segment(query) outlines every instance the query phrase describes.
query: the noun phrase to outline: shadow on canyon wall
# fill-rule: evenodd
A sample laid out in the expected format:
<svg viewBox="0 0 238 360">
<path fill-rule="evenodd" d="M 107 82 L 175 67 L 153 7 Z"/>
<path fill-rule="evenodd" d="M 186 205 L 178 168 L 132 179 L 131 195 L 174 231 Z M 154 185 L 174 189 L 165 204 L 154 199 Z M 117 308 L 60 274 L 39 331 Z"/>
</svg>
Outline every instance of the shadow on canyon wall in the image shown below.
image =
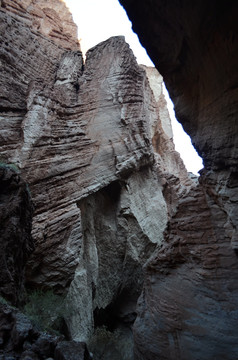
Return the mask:
<svg viewBox="0 0 238 360">
<path fill-rule="evenodd" d="M 96 358 L 151 360 L 163 359 L 234 360 L 237 356 L 237 280 L 238 275 L 237 200 L 238 173 L 237 120 L 237 3 L 233 1 L 201 1 L 194 3 L 184 0 L 178 2 L 121 0 L 142 42 L 161 75 L 154 68 L 140 67 L 124 38 L 120 36 L 111 38 L 89 50 L 84 64 L 71 15 L 62 0 L 52 0 L 50 8 L 45 0 L 1 0 L 0 92 L 1 130 L 0 200 L 1 233 L 1 279 L 0 288 L 2 300 L 0 315 L 0 357 L 19 359 L 90 359 L 85 341 Z M 45 334 L 14 306 L 22 306 L 26 302 L 25 289 L 32 291 L 39 290 L 44 294 L 50 291 L 65 300 L 63 334 Z M 163 93 L 162 75 L 174 103 L 176 114 L 205 163 L 199 179 L 188 174 L 173 144 L 170 120 Z"/>
</svg>

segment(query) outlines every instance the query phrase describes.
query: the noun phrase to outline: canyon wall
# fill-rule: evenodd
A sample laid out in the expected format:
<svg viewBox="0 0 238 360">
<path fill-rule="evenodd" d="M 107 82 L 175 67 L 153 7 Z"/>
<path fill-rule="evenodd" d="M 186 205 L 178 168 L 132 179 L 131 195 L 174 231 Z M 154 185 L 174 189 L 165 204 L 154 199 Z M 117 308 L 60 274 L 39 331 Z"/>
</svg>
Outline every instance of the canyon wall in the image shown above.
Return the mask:
<svg viewBox="0 0 238 360">
<path fill-rule="evenodd" d="M 237 24 L 236 20 L 237 4 L 232 1 L 177 2 L 121 0 L 133 22 L 134 27 L 161 74 L 154 69 L 138 65 L 132 52 L 122 36 L 111 38 L 89 50 L 84 62 L 77 39 L 76 28 L 64 3 L 60 1 L 33 1 L 1 0 L 0 92 L 1 130 L 0 137 L 1 155 L 0 176 L 2 265 L 0 290 L 2 296 L 16 304 L 22 299 L 25 264 L 27 287 L 33 289 L 52 289 L 59 294 L 66 296 L 66 319 L 71 339 L 88 341 L 95 327 L 105 325 L 111 330 L 121 328 L 132 343 L 131 329 L 134 322 L 135 359 L 163 359 L 234 360 L 237 355 L 237 291 L 236 280 L 238 275 L 237 146 Z M 174 148 L 169 117 L 162 91 L 162 76 L 173 100 L 177 117 L 191 136 L 193 143 L 204 160 L 204 168 L 198 181 L 190 177 Z M 32 204 L 31 196 L 35 207 L 31 231 Z"/>
<path fill-rule="evenodd" d="M 144 276 L 143 268 L 156 249 L 161 247 L 168 219 L 176 213 L 179 198 L 185 196 L 194 185 L 173 145 L 171 126 L 162 89 L 162 78 L 154 68 L 139 67 L 129 46 L 121 36 L 111 38 L 89 50 L 84 63 L 71 17 L 62 1 L 54 1 L 49 9 L 47 1 L 7 1 L 3 0 L 0 8 L 2 45 L 0 52 L 1 67 L 0 102 L 2 128 L 0 139 L 2 164 L 14 164 L 28 185 L 35 208 L 32 226 L 32 237 L 36 246 L 27 264 L 26 277 L 27 287 L 33 289 L 52 289 L 59 294 L 66 296 L 67 310 L 66 320 L 72 339 L 87 341 L 92 334 L 94 325 L 106 325 L 114 329 L 118 320 L 130 329 L 136 315 L 136 303 L 142 289 Z"/>
<path fill-rule="evenodd" d="M 120 0 L 121 4 L 124 5 L 133 24 L 134 31 L 138 33 L 141 42 L 163 77 L 174 105 L 177 119 L 181 122 L 185 130 L 190 136 L 195 147 L 202 158 L 207 169 L 222 169 L 226 166 L 237 167 L 237 123 L 235 119 L 237 108 L 237 73 L 236 69 L 237 51 L 237 23 L 236 19 L 237 3 L 231 0 L 227 2 L 223 0 L 219 2 L 212 0 L 208 3 L 204 1 L 193 3 L 185 0 L 180 2 L 173 0 L 166 3 L 162 1 L 142 1 L 137 5 L 136 0 Z"/>
<path fill-rule="evenodd" d="M 0 163 L 0 219 L 1 223 L 0 234 L 0 254 L 1 264 L 0 287 L 0 295 L 13 304 L 18 306 L 24 297 L 24 272 L 27 261 L 34 248 L 33 240 L 31 234 L 33 207 L 28 186 L 22 179 L 16 170 L 13 165 L 7 165 Z"/>
<path fill-rule="evenodd" d="M 237 290 L 236 281 L 238 273 L 237 248 L 237 141 L 237 109 L 238 90 L 237 86 L 238 74 L 236 65 L 238 57 L 237 26 L 237 3 L 233 1 L 201 1 L 197 2 L 181 1 L 149 1 L 119 0 L 125 8 L 142 43 L 163 77 L 175 106 L 176 116 L 190 136 L 194 145 L 204 161 L 204 166 L 198 183 L 184 198 L 179 200 L 178 207 L 169 222 L 165 234 L 165 245 L 157 253 L 147 267 L 144 288 L 138 304 L 138 316 L 134 327 L 135 339 L 135 359 L 154 359 L 236 359 L 238 351 L 237 344 L 238 335 L 236 323 L 237 317 Z"/>
</svg>

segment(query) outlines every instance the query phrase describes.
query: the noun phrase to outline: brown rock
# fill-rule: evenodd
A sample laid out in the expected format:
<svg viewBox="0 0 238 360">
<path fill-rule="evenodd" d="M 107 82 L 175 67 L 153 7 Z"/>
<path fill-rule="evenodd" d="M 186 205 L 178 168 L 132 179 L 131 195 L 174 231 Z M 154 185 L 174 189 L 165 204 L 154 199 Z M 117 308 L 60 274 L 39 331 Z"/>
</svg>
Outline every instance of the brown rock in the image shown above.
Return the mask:
<svg viewBox="0 0 238 360">
<path fill-rule="evenodd" d="M 18 156 L 26 178 L 30 183 L 36 209 L 33 225 L 33 235 L 38 245 L 30 264 L 32 268 L 28 278 L 33 282 L 46 284 L 64 288 L 69 285 L 79 260 L 79 256 L 82 246 L 82 238 L 80 229 L 81 217 L 78 205 L 81 198 L 97 191 L 118 179 L 127 178 L 130 174 L 144 166 L 151 166 L 154 162 L 152 145 L 149 139 L 150 129 L 143 120 L 149 110 L 144 109 L 143 84 L 145 80 L 145 74 L 137 65 L 131 51 L 123 38 L 117 37 L 100 44 L 88 53 L 84 72 L 81 71 L 82 66 L 75 67 L 76 73 L 72 64 L 75 60 L 82 61 L 78 53 L 67 53 L 63 56 L 56 75 L 56 81 L 52 90 L 48 88 L 42 91 L 32 90 L 31 102 L 22 126 L 24 137 Z M 79 89 L 74 88 L 77 81 Z"/>
<path fill-rule="evenodd" d="M 3 133 L 1 140 L 3 155 L 7 160 L 18 164 L 24 177 L 29 184 L 35 207 L 32 235 L 36 243 L 36 249 L 28 263 L 27 274 L 28 285 L 35 287 L 53 288 L 59 292 L 67 292 L 67 321 L 73 339 L 86 341 L 92 333 L 95 313 L 112 308 L 115 314 L 119 311 L 116 307 L 119 302 L 123 309 L 125 297 L 133 308 L 142 287 L 144 265 L 155 249 L 161 245 L 168 218 L 175 212 L 179 196 L 173 197 L 174 192 L 185 193 L 193 185 L 172 145 L 170 124 L 166 124 L 167 113 L 164 99 L 161 93 L 161 79 L 158 89 L 148 81 L 153 77 L 162 78 L 153 70 L 140 68 L 123 37 L 113 37 L 89 50 L 84 65 L 81 52 L 69 41 L 70 50 L 64 48 L 58 37 L 54 40 L 55 29 L 63 33 L 56 14 L 43 5 L 48 2 L 20 2 L 7 3 L 1 13 L 3 34 L 11 43 L 11 52 L 5 43 L 1 58 L 3 79 L 1 86 L 6 95 L 2 100 Z M 50 23 L 49 28 L 34 27 L 34 19 L 43 23 Z M 162 193 L 169 199 L 169 210 Z"/>
<path fill-rule="evenodd" d="M 149 55 L 163 77 L 174 104 L 176 116 L 192 139 L 193 144 L 204 161 L 205 167 L 219 169 L 228 166 L 237 168 L 238 151 L 237 140 L 237 123 L 236 119 L 237 107 L 237 86 L 238 76 L 237 69 L 238 47 L 237 36 L 238 28 L 236 14 L 238 10 L 238 4 L 233 1 L 220 1 L 212 0 L 208 2 L 204 0 L 195 3 L 184 1 L 178 2 L 174 0 L 168 2 L 154 0 L 150 1 L 120 0 L 133 24 L 133 29 L 138 35 L 142 44 L 146 48 Z"/>
<path fill-rule="evenodd" d="M 177 213 L 171 220 L 166 232 L 167 243 L 158 253 L 148 266 L 144 289 L 138 304 L 138 317 L 135 324 L 136 359 L 191 359 L 191 355 L 195 359 L 234 359 L 237 352 L 237 333 L 235 323 L 237 316 L 237 287 L 234 282 L 238 274 L 237 256 L 230 245 L 230 238 L 225 235 L 225 225 L 227 221 L 227 215 L 215 200 L 203 191 L 202 187 L 198 185 L 184 199 L 180 201 Z M 218 340 L 222 337 L 222 341 Z"/>
<path fill-rule="evenodd" d="M 2 66 L 0 68 L 2 81 L 0 87 L 0 92 L 5 95 L 1 97 L 0 102 L 2 121 L 1 119 L 2 126 L 0 140 L 1 150 L 1 156 L 4 162 L 10 163 L 14 163 L 23 168 L 20 162 L 24 161 L 27 157 L 26 152 L 33 159 L 32 166 L 33 166 L 35 175 L 31 174 L 26 176 L 26 171 L 22 168 L 22 174 L 32 188 L 31 184 L 41 171 L 40 165 L 37 170 L 34 154 L 30 154 L 25 149 L 29 147 L 31 143 L 35 143 L 40 135 L 39 130 L 44 124 L 44 110 L 36 120 L 39 123 L 34 123 L 35 116 L 33 110 L 38 107 L 40 112 L 42 104 L 34 104 L 34 91 L 38 92 L 47 84 L 49 88 L 54 84 L 57 71 L 58 69 L 58 82 L 67 80 L 67 67 L 64 62 L 65 56 L 63 56 L 65 50 L 55 37 L 53 41 L 49 34 L 42 34 L 41 30 L 34 27 L 34 19 L 40 17 L 34 13 L 34 9 L 46 8 L 46 2 L 42 2 L 38 1 L 33 3 L 25 1 L 23 2 L 12 1 L 10 2 L 3 2 L 0 13 L 1 19 L 1 36 L 4 40 L 0 52 L 0 58 Z M 70 27 L 69 19 L 72 18 L 62 1 L 54 2 L 55 10 L 63 17 L 61 23 L 63 27 L 61 30 L 63 36 L 63 30 L 67 23 Z M 67 228 L 73 229 L 73 223 L 78 216 L 78 209 L 71 206 L 72 222 Z M 72 68 L 70 81 L 74 84 L 77 80 L 74 70 L 79 61 L 75 61 L 74 67 Z M 72 59 L 78 58 L 82 65 L 82 57 L 80 52 L 75 51 Z M 67 44 L 67 48 L 80 48 L 74 46 L 70 40 Z M 61 218 L 65 210 L 59 210 L 56 217 Z M 65 69 L 66 79 L 62 79 L 62 65 Z M 24 151 L 21 151 L 23 141 L 25 143 Z M 39 205 L 35 201 L 35 194 L 33 197 L 37 209 Z M 41 231 L 40 235 L 44 238 L 45 234 Z M 52 27 L 55 20 L 52 16 Z M 72 37 L 76 45 L 77 39 Z M 39 197 L 42 198 L 41 191 L 39 191 Z M 37 224 L 39 232 L 41 228 L 39 224 Z M 62 56 L 61 68 L 59 65 Z M 31 120 L 25 120 L 26 116 Z M 35 134 L 32 128 L 35 126 Z M 33 238 L 34 236 L 34 224 L 33 226 Z M 32 189 L 32 195 L 35 189 Z M 72 262 L 69 261 L 72 267 Z M 77 224 L 75 231 L 77 231 Z M 47 160 L 45 164 L 47 166 Z"/>
<path fill-rule="evenodd" d="M 29 0 L 1 0 L 1 10 L 12 17 L 12 18 L 25 23 L 25 25 L 35 32 L 39 33 L 51 40 L 59 46 L 69 50 L 75 50 L 79 49 L 79 44 L 77 38 L 77 26 L 73 21 L 72 16 L 63 0 L 51 0 L 50 3 L 44 0 L 37 0 L 33 1 Z"/>
<path fill-rule="evenodd" d="M 138 307 L 139 314 L 135 325 L 136 359 L 231 359 L 236 358 L 238 332 L 234 321 L 237 317 L 237 213 L 237 112 L 237 83 L 238 75 L 236 63 L 238 58 L 237 27 L 236 15 L 238 3 L 232 2 L 201 1 L 194 3 L 185 1 L 179 2 L 147 1 L 120 0 L 125 6 L 132 21 L 134 28 L 163 77 L 174 103 L 177 117 L 191 137 L 194 145 L 204 160 L 205 168 L 202 172 L 199 185 L 178 201 L 178 207 L 168 224 L 165 236 L 166 244 L 158 253 L 148 267 L 144 289 Z"/>
</svg>

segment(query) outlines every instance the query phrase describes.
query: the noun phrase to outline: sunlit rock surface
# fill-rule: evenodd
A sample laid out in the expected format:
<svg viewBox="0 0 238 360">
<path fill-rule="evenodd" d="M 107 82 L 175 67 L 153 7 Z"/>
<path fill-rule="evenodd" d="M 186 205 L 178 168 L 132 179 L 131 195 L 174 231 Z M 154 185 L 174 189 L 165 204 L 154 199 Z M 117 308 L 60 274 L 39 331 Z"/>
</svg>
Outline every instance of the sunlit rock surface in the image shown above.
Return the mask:
<svg viewBox="0 0 238 360">
<path fill-rule="evenodd" d="M 33 33 L 37 33 L 38 35 L 42 35 L 63 48 L 73 50 L 78 49 L 79 45 L 77 38 L 77 26 L 73 21 L 72 16 L 64 1 L 60 0 L 50 0 L 50 2 L 45 0 L 1 0 L 1 10 L 7 14 L 11 14 L 11 18 L 7 17 L 9 21 L 14 23 L 21 22 L 32 30 Z"/>
<path fill-rule="evenodd" d="M 113 37 L 89 50 L 85 64 L 73 31 L 72 36 L 62 35 L 74 28 L 69 15 L 64 18 L 65 10 L 61 2 L 55 1 L 51 13 L 43 1 L 31 2 L 3 1 L 0 14 L 4 44 L 0 54 L 2 78 L 0 103 L 2 128 L 0 141 L 3 161 L 17 165 L 29 186 L 35 206 L 32 229 L 32 234 L 36 247 L 27 265 L 27 286 L 34 288 L 51 288 L 60 293 L 67 294 L 67 322 L 72 338 L 79 340 L 88 340 L 93 330 L 93 325 L 104 325 L 105 314 L 112 314 L 109 325 L 114 326 L 118 318 L 130 330 L 136 315 L 136 302 L 143 285 L 143 267 L 158 247 L 162 244 L 168 219 L 175 213 L 180 197 L 187 193 L 193 184 L 174 148 L 169 117 L 162 91 L 160 74 L 150 68 L 141 68 L 123 37 Z M 158 88 L 153 80 L 158 78 Z"/>
</svg>

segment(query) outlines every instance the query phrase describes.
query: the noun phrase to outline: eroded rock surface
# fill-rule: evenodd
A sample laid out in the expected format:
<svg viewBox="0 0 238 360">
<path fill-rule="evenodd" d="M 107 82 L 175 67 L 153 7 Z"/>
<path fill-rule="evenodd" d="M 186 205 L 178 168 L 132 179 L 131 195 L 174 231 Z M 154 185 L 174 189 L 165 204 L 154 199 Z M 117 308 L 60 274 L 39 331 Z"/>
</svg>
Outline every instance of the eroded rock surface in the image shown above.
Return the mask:
<svg viewBox="0 0 238 360">
<path fill-rule="evenodd" d="M 184 0 L 180 2 L 173 0 L 169 2 L 159 1 L 142 1 L 138 4 L 136 0 L 120 0 L 133 24 L 134 31 L 138 33 L 141 42 L 164 79 L 171 98 L 174 103 L 176 116 L 190 136 L 195 147 L 202 158 L 206 167 L 214 169 L 221 169 L 227 166 L 237 168 L 237 123 L 236 119 L 237 109 L 237 88 L 238 74 L 236 69 L 238 49 L 237 35 L 238 29 L 236 14 L 238 10 L 236 1 L 220 1 L 219 4 L 214 0 L 207 2 L 203 0 L 195 3 Z"/>
<path fill-rule="evenodd" d="M 199 180 L 200 184 L 192 188 L 188 194 L 178 200 L 178 204 L 168 224 L 165 234 L 166 245 L 157 254 L 147 267 L 145 284 L 138 308 L 138 315 L 135 326 L 136 359 L 197 359 L 201 360 L 220 359 L 234 359 L 237 355 L 237 342 L 238 336 L 236 324 L 237 314 L 237 288 L 236 284 L 238 263 L 237 254 L 237 121 L 237 81 L 238 75 L 236 63 L 238 58 L 237 25 L 236 16 L 238 3 L 232 2 L 201 1 L 194 3 L 186 1 L 176 2 L 148 1 L 121 0 L 133 22 L 133 26 L 164 79 L 174 104 L 177 117 L 191 137 L 194 145 L 204 160 L 204 169 Z"/>
<path fill-rule="evenodd" d="M 73 34 L 67 43 L 63 34 L 69 15 L 59 28 L 58 15 L 64 14 L 62 3 L 54 2 L 54 10 L 50 13 L 44 1 L 28 2 L 4 2 L 1 10 L 3 39 L 5 40 L 0 57 L 2 62 L 1 103 L 3 128 L 1 138 L 2 156 L 5 160 L 18 165 L 31 190 L 35 208 L 32 233 L 36 248 L 28 263 L 27 272 L 27 285 L 33 287 L 51 288 L 60 293 L 67 293 L 67 322 L 73 339 L 86 341 L 92 333 L 94 324 L 105 325 L 102 314 L 113 314 L 112 328 L 118 320 L 131 331 L 131 326 L 134 321 L 136 301 L 142 289 L 143 277 L 143 267 L 157 247 L 161 245 L 168 218 L 176 211 L 179 195 L 188 192 L 193 183 L 174 149 L 170 125 L 163 95 L 161 91 L 161 78 L 154 70 L 138 66 L 132 52 L 122 36 L 113 37 L 89 50 L 85 64 Z M 158 89 L 152 82 L 155 78 L 159 79 Z M 43 25 L 50 22 L 49 28 Z"/>
<path fill-rule="evenodd" d="M 78 53 L 69 52 L 64 55 L 58 67 L 55 83 L 52 90 L 48 88 L 39 92 L 30 100 L 29 108 L 22 125 L 24 137 L 21 147 L 18 151 L 19 160 L 22 164 L 25 176 L 29 180 L 34 198 L 36 210 L 33 222 L 33 234 L 39 245 L 32 259 L 30 281 L 65 288 L 73 278 L 75 268 L 78 263 L 83 240 L 80 231 L 81 218 L 79 204 L 81 199 L 107 186 L 113 181 L 127 179 L 134 171 L 139 171 L 141 167 L 152 167 L 154 163 L 153 147 L 150 138 L 150 124 L 144 121 L 150 114 L 148 108 L 144 106 L 144 95 L 146 79 L 145 73 L 138 66 L 127 44 L 120 37 L 111 39 L 97 46 L 88 53 L 84 71 L 82 72 L 82 59 Z M 150 116 L 156 117 L 156 107 Z M 38 168 L 32 171 L 36 163 Z"/>
<path fill-rule="evenodd" d="M 124 307 L 131 302 L 133 305 L 127 316 L 132 316 L 132 324 L 135 318 L 135 305 L 142 288 L 143 280 L 143 274 L 142 267 L 162 240 L 162 235 L 167 219 L 166 206 L 161 189 L 155 190 L 158 185 L 158 175 L 150 169 L 145 169 L 139 173 L 131 175 L 129 179 L 118 182 L 113 182 L 101 190 L 81 201 L 79 205 L 81 210 L 82 218 L 83 243 L 78 266 L 75 273 L 75 277 L 69 289 L 68 300 L 69 311 L 72 315 L 68 325 L 76 339 L 86 339 L 91 334 L 94 321 L 98 322 L 98 312 L 102 309 L 106 309 L 110 304 L 112 313 L 117 313 L 124 312 Z M 116 319 L 112 315 L 111 326 L 115 325 Z M 107 325 L 107 321 L 105 316 L 105 324 L 101 321 L 101 325 Z M 126 299 L 125 305 L 119 304 Z"/>
<path fill-rule="evenodd" d="M 7 359 L 18 360 L 36 360 L 43 359 L 66 360 L 90 360 L 91 358 L 85 343 L 81 343 L 73 341 L 65 341 L 64 336 L 58 336 L 39 331 L 38 327 L 31 322 L 28 317 L 16 309 L 6 304 L 0 304 L 0 358 L 3 360 Z"/>
<path fill-rule="evenodd" d="M 138 303 L 138 317 L 135 324 L 136 359 L 190 359 L 192 354 L 194 359 L 235 359 L 238 350 L 237 345 L 238 334 L 236 324 L 238 314 L 237 309 L 237 292 L 236 279 L 238 275 L 238 267 L 237 256 L 231 246 L 231 239 L 226 233 L 228 216 L 214 194 L 204 191 L 203 186 L 199 185 L 192 189 L 184 199 L 180 201 L 177 213 L 171 220 L 165 234 L 166 243 L 147 267 L 144 290 Z"/>
<path fill-rule="evenodd" d="M 24 272 L 27 260 L 34 249 L 33 240 L 31 236 L 31 232 L 33 211 L 33 207 L 29 191 L 27 184 L 23 181 L 18 172 L 12 166 L 8 166 L 0 162 L 0 250 L 0 295 L 7 299 L 15 305 L 22 301 L 24 290 Z"/>
<path fill-rule="evenodd" d="M 64 49 L 65 43 L 60 41 L 60 36 L 54 39 L 48 34 L 43 34 L 40 28 L 35 27 L 35 19 L 39 20 L 38 11 L 40 7 L 47 6 L 47 2 L 39 2 L 35 3 L 11 1 L 2 3 L 1 10 L 1 36 L 2 42 L 0 58 L 1 62 L 1 73 L 2 79 L 0 87 L 1 95 L 0 103 L 1 109 L 1 159 L 6 163 L 16 164 L 21 169 L 21 174 L 29 185 L 35 206 L 35 215 L 33 219 L 33 228 L 32 233 L 35 243 L 44 242 L 50 232 L 43 229 L 50 226 L 53 234 L 57 233 L 57 218 L 62 224 L 59 231 L 63 235 L 60 235 L 58 245 L 63 236 L 74 248 L 74 237 L 64 235 L 77 232 L 79 212 L 77 207 L 67 203 L 63 209 L 57 208 L 55 217 L 42 214 L 42 207 L 49 207 L 52 200 L 48 199 L 44 196 L 45 192 L 50 193 L 49 189 L 52 185 L 46 190 L 43 179 L 47 177 L 49 158 L 44 151 L 40 140 L 43 136 L 46 141 L 51 131 L 48 121 L 48 111 L 50 111 L 48 95 L 52 89 L 53 85 L 60 87 L 59 82 L 65 82 L 65 87 L 69 86 L 68 81 L 74 84 L 77 80 L 77 73 L 81 74 L 82 57 L 76 37 L 73 44 L 67 41 L 67 45 Z M 63 3 L 60 1 L 55 3 L 58 14 L 67 13 L 66 24 L 71 17 Z M 61 265 L 62 269 L 67 262 L 69 268 L 75 268 L 75 264 L 66 253 Z M 71 62 L 66 60 L 68 48 L 78 48 L 71 53 Z M 64 224 L 66 212 L 73 220 L 65 226 Z M 52 17 L 52 29 L 58 26 L 58 20 Z M 64 279 L 59 284 L 59 288 L 65 286 L 65 282 L 71 282 Z M 40 264 L 44 256 L 42 252 L 38 255 Z M 77 251 L 69 250 L 70 254 L 74 251 L 77 258 Z M 69 66 L 73 66 L 70 70 L 71 77 L 69 77 Z M 58 12 L 58 8 L 62 9 L 63 5 L 64 11 Z M 40 276 L 40 270 L 37 270 L 37 276 Z M 40 211 L 40 219 L 36 218 Z M 43 96 L 41 91 L 46 88 Z M 71 63 L 75 59 L 74 67 Z M 62 78 L 62 70 L 64 74 L 65 78 Z M 54 154 L 54 143 L 52 149 Z M 53 248 L 49 243 L 49 248 Z M 64 22 L 62 18 L 62 27 Z M 43 221 L 47 218 L 47 222 Z M 44 263 L 40 266 L 44 267 Z"/>
<path fill-rule="evenodd" d="M 1 10 L 12 16 L 7 19 L 11 22 L 22 22 L 34 32 L 42 35 L 63 48 L 71 50 L 75 50 L 79 48 L 79 43 L 77 39 L 77 26 L 73 21 L 72 16 L 63 0 L 52 0 L 48 1 L 42 0 L 1 0 Z"/>
</svg>

